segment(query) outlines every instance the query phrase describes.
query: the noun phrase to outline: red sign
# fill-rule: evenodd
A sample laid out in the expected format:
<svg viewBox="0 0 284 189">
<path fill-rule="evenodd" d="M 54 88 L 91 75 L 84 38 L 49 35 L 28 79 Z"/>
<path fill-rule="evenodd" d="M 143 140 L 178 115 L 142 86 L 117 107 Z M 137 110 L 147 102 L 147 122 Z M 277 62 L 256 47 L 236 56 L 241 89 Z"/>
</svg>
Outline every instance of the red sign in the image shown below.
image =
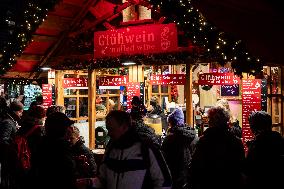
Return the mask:
<svg viewBox="0 0 284 189">
<path fill-rule="evenodd" d="M 232 73 L 203 73 L 205 74 L 200 74 L 199 77 L 198 84 L 201 85 L 232 85 L 239 84 L 241 79 Z"/>
<path fill-rule="evenodd" d="M 129 27 L 120 29 L 94 32 L 94 58 L 101 58 L 111 56 L 118 56 L 124 54 L 130 55 L 131 54 L 140 54 L 157 53 L 170 52 L 177 51 L 178 46 L 177 39 L 177 29 L 175 24 L 171 23 L 172 24 L 155 24 Z"/>
<path fill-rule="evenodd" d="M 43 107 L 46 109 L 52 105 L 52 85 L 50 84 L 42 84 L 42 91 L 43 103 Z"/>
<path fill-rule="evenodd" d="M 243 142 L 245 143 L 253 138 L 253 136 L 250 129 L 248 118 L 252 111 L 257 111 L 261 110 L 261 80 L 259 79 L 246 79 L 242 80 L 242 134 Z"/>
<path fill-rule="evenodd" d="M 85 78 L 64 78 L 63 81 L 63 88 L 76 89 L 88 89 L 88 80 Z"/>
<path fill-rule="evenodd" d="M 185 74 L 168 74 L 166 75 L 152 75 L 151 78 L 150 83 L 153 85 L 185 85 Z"/>
<path fill-rule="evenodd" d="M 140 82 L 131 82 L 127 83 L 127 106 L 130 110 L 131 106 L 131 102 L 133 97 L 136 96 L 140 97 Z"/>
<path fill-rule="evenodd" d="M 127 84 L 129 80 L 128 76 L 103 76 L 105 77 L 100 77 L 99 80 L 99 86 L 123 86 L 127 85 Z"/>
</svg>

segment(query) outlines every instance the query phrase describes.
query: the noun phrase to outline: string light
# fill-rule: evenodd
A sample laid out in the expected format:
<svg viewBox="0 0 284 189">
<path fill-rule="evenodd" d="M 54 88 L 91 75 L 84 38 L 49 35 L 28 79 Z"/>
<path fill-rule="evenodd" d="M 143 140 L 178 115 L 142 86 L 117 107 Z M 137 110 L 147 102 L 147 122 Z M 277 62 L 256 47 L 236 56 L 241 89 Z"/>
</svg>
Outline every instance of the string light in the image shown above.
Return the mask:
<svg viewBox="0 0 284 189">
<path fill-rule="evenodd" d="M 15 57 L 20 55 L 23 50 L 32 39 L 32 35 L 35 30 L 39 26 L 46 16 L 48 9 L 52 8 L 61 0 L 39 1 L 35 4 L 33 0 L 27 0 L 27 7 L 23 10 L 19 10 L 21 11 L 16 13 L 23 16 L 23 20 L 15 25 L 15 21 L 11 20 L 11 17 L 8 16 L 4 19 L 9 31 L 13 31 L 9 33 L 9 41 L 3 44 L 2 52 L 0 58 L 1 66 L 0 75 L 5 74 L 16 62 Z M 21 33 L 15 32 L 17 31 L 21 31 Z"/>
<path fill-rule="evenodd" d="M 225 62 L 219 59 L 220 57 L 224 60 L 232 60 L 232 67 L 235 73 L 239 74 L 242 72 L 249 72 L 253 68 L 258 71 L 262 70 L 261 69 L 261 64 L 259 64 L 260 60 L 255 58 L 251 56 L 248 57 L 248 53 L 244 44 L 241 40 L 237 40 L 228 34 L 218 30 L 215 26 L 210 23 L 201 15 L 197 9 L 192 6 L 192 0 L 183 0 L 176 1 L 170 0 L 163 0 L 165 6 L 161 6 L 161 12 L 164 12 L 166 17 L 168 17 L 169 21 L 173 19 L 180 23 L 178 26 L 184 32 L 187 37 L 189 37 L 196 46 L 203 47 L 206 49 L 201 56 L 204 58 L 208 58 L 208 61 L 216 61 L 220 60 L 220 62 L 223 63 Z M 163 1 L 155 0 L 150 0 L 150 3 L 155 7 Z M 186 23 L 190 22 L 190 24 Z"/>
</svg>

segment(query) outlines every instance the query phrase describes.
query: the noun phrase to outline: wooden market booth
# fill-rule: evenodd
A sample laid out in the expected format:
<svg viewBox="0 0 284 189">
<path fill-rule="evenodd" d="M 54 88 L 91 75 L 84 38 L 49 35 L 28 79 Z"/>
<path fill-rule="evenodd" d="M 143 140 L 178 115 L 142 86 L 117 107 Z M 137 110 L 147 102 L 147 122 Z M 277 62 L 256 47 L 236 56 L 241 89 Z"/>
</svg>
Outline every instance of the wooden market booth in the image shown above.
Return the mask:
<svg viewBox="0 0 284 189">
<path fill-rule="evenodd" d="M 149 101 L 151 97 L 156 96 L 160 105 L 164 105 L 162 99 L 167 99 L 170 103 L 173 97 L 172 88 L 174 84 L 170 85 L 170 81 L 175 81 L 182 87 L 176 87 L 181 95 L 180 102 L 186 111 L 187 124 L 192 125 L 193 121 L 192 110 L 192 106 L 190 102 L 185 105 L 185 100 L 191 102 L 191 65 L 194 61 L 191 55 L 193 48 L 189 43 L 183 47 L 178 47 L 178 32 L 174 23 L 170 24 L 163 24 L 165 18 L 159 17 L 152 19 L 151 13 L 155 10 L 149 9 L 149 4 L 143 1 L 132 2 L 128 1 L 115 8 L 116 14 L 104 14 L 101 21 L 108 30 L 95 32 L 94 44 L 95 48 L 95 64 L 92 60 L 92 54 L 88 54 L 77 56 L 73 55 L 68 58 L 64 57 L 58 57 L 47 64 L 56 69 L 49 72 L 55 72 L 55 77 L 49 79 L 49 84 L 55 85 L 57 95 L 55 103 L 66 107 L 66 114 L 72 119 L 76 121 L 79 128 L 86 127 L 82 131 L 89 134 L 84 136 L 89 144 L 89 147 L 93 149 L 97 147 L 95 143 L 95 128 L 99 126 L 104 119 L 107 113 L 112 109 L 127 109 L 131 99 L 130 92 L 127 96 L 121 94 L 123 90 L 129 89 L 129 83 L 132 83 L 135 89 L 138 81 L 141 86 L 141 90 L 139 94 L 143 95 L 143 101 L 149 105 Z M 123 21 L 117 30 L 114 26 L 108 23 L 122 12 Z M 112 83 L 102 84 L 102 79 L 106 80 L 124 77 L 127 76 L 127 83 L 111 82 Z M 72 64 L 72 63 L 80 65 L 77 70 L 63 68 L 64 70 L 57 69 L 57 66 L 52 65 Z M 90 26 L 87 26 L 71 35 L 78 35 L 87 30 Z M 160 83 L 153 82 L 153 74 L 159 74 Z M 172 74 L 172 78 L 162 81 L 163 74 Z M 98 14 L 100 4 L 91 10 L 93 14 Z M 83 69 L 82 62 L 88 65 Z M 127 65 L 133 63 L 134 61 L 136 65 Z M 121 90 L 120 86 L 126 86 Z M 101 107 L 105 108 L 101 110 L 97 110 Z M 123 97 L 129 96 L 123 100 Z M 97 105 L 101 102 L 102 105 Z M 118 87 L 113 88 L 114 85 Z"/>
<path fill-rule="evenodd" d="M 124 75 L 128 75 L 129 82 L 144 82 L 144 86 L 146 93 L 144 93 L 144 99 L 148 100 L 153 96 L 157 96 L 159 100 L 164 97 L 173 98 L 170 85 L 165 86 L 161 84 L 156 85 L 151 82 L 151 77 L 147 78 L 147 71 L 152 71 L 156 74 L 161 75 L 165 73 L 170 74 L 185 74 L 185 85 L 180 85 L 172 90 L 177 90 L 180 96 L 178 104 L 183 104 L 192 101 L 192 83 L 196 75 L 194 71 L 196 62 L 191 56 L 192 47 L 184 37 L 181 31 L 176 32 L 181 41 L 186 41 L 186 45 L 183 44 L 183 48 L 172 47 L 178 51 L 175 53 L 170 52 L 162 53 L 158 52 L 153 56 L 146 56 L 147 52 L 143 52 L 144 56 L 139 56 L 135 53 L 123 54 L 122 49 L 112 53 L 112 58 L 107 58 L 101 54 L 102 57 L 96 59 L 94 64 L 93 40 L 94 32 L 100 32 L 107 30 L 109 35 L 112 35 L 111 30 L 116 30 L 128 28 L 137 27 L 164 25 L 165 18 L 160 16 L 159 10 L 153 10 L 148 1 L 131 1 L 133 0 L 113 1 L 98 0 L 92 1 L 70 0 L 64 0 L 57 4 L 54 10 L 50 11 L 47 17 L 33 34 L 33 40 L 27 46 L 19 58 L 17 58 L 17 63 L 8 74 L 17 76 L 19 74 L 24 77 L 30 79 L 47 77 L 47 72 L 40 72 L 38 68 L 47 67 L 51 67 L 55 69 L 49 78 L 49 84 L 55 86 L 56 99 L 55 104 L 68 106 L 67 115 L 77 122 L 81 128 L 88 128 L 82 131 L 88 134 L 84 137 L 90 141 L 89 146 L 95 148 L 95 124 L 97 119 L 103 119 L 106 113 L 111 109 L 113 105 L 112 101 L 116 102 L 116 108 L 119 109 L 124 106 L 120 104 L 121 91 L 117 89 L 98 89 L 99 83 L 101 77 L 111 77 Z M 283 83 L 283 68 L 275 66 L 264 67 L 268 82 L 268 90 L 267 111 L 272 115 L 274 127 L 283 133 L 283 103 L 282 101 L 284 92 Z M 186 104 L 186 122 L 190 124 L 194 123 L 193 114 L 193 107 L 191 102 Z M 97 97 L 104 99 L 106 110 L 103 115 L 98 115 L 96 109 L 96 103 Z M 152 34 L 146 35 L 146 27 L 145 32 L 135 39 L 138 43 L 145 40 L 145 44 L 149 45 L 154 41 Z M 208 98 L 214 91 L 204 91 L 200 100 L 203 104 L 212 105 L 215 98 Z M 136 62 L 136 65 L 122 67 L 120 63 L 126 63 L 129 58 Z M 114 38 L 104 36 L 105 41 L 100 41 L 101 43 L 114 43 Z M 79 84 L 75 86 L 64 87 L 64 80 Z M 152 50 L 151 46 L 147 46 L 148 50 Z M 200 62 L 207 64 L 206 61 L 197 61 Z M 47 90 L 53 87 L 46 86 Z M 162 99 L 158 102 L 163 105 Z M 86 127 L 81 125 L 86 124 L 90 124 Z M 102 94 L 100 90 L 106 90 Z M 107 33 L 97 33 L 103 35 Z M 118 41 L 119 35 L 115 40 Z M 113 49 L 115 45 L 111 44 Z M 149 39 L 148 43 L 145 39 Z"/>
</svg>

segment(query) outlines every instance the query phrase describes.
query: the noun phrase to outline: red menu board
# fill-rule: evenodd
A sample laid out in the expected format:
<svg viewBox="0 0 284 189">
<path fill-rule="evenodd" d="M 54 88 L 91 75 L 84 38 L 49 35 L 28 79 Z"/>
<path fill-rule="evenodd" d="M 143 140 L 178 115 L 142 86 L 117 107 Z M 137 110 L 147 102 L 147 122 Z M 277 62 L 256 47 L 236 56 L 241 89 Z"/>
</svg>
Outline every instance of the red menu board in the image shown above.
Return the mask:
<svg viewBox="0 0 284 189">
<path fill-rule="evenodd" d="M 232 85 L 239 84 L 240 82 L 240 78 L 232 73 L 203 73 L 205 74 L 200 74 L 199 77 L 198 84 L 201 85 Z"/>
<path fill-rule="evenodd" d="M 127 108 L 130 109 L 131 107 L 131 102 L 133 97 L 136 96 L 140 97 L 140 82 L 131 82 L 127 83 Z"/>
<path fill-rule="evenodd" d="M 42 84 L 42 91 L 43 103 L 43 107 L 46 109 L 52 105 L 52 85 L 50 84 Z"/>
<path fill-rule="evenodd" d="M 253 136 L 251 132 L 249 124 L 248 119 L 249 116 L 252 111 L 257 111 L 261 110 L 261 82 L 263 82 L 259 79 L 243 79 L 242 82 L 242 134 L 243 142 L 245 143 L 253 138 Z"/>
<path fill-rule="evenodd" d="M 63 81 L 63 88 L 76 89 L 87 89 L 88 87 L 88 80 L 85 78 L 64 78 Z"/>
<path fill-rule="evenodd" d="M 129 77 L 127 76 L 103 76 L 105 77 L 100 77 L 99 80 L 99 86 L 123 86 L 127 85 L 128 81 L 129 81 Z"/>
<path fill-rule="evenodd" d="M 151 78 L 150 83 L 153 85 L 185 85 L 185 74 L 168 74 L 166 75 L 152 75 Z"/>
</svg>

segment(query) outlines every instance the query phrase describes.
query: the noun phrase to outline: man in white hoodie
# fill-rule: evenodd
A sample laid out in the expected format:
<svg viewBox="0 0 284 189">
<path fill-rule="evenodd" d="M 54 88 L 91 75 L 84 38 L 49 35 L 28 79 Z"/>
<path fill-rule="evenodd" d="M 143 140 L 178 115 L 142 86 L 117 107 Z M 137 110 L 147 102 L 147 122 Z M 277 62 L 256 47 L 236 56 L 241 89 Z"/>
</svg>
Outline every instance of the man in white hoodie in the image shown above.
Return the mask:
<svg viewBox="0 0 284 189">
<path fill-rule="evenodd" d="M 100 167 L 98 179 L 100 183 L 96 182 L 95 184 L 97 188 L 114 189 L 147 189 L 151 188 L 160 189 L 170 189 L 172 184 L 169 170 L 159 149 L 152 147 L 150 143 L 142 141 L 135 130 L 131 125 L 131 120 L 128 113 L 121 111 L 111 111 L 106 118 L 106 126 L 108 130 L 108 134 L 111 138 L 106 150 L 105 156 L 102 164 Z"/>
</svg>

